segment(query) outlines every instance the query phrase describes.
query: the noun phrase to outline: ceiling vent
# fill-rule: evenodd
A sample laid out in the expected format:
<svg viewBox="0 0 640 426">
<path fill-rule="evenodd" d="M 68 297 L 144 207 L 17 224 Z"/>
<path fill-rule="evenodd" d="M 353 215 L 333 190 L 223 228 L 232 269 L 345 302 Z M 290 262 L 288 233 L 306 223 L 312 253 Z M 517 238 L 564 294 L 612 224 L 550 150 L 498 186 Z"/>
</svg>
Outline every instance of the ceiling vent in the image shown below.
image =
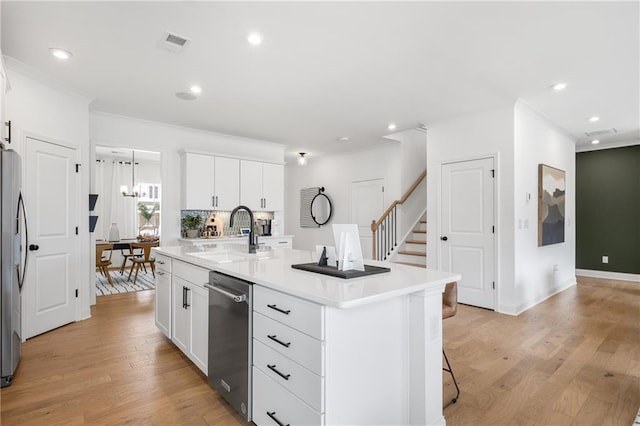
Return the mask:
<svg viewBox="0 0 640 426">
<path fill-rule="evenodd" d="M 618 132 L 615 128 L 610 128 L 612 129 L 607 129 L 599 130 L 591 132 L 585 132 L 585 135 L 589 137 L 596 137 L 615 134 Z"/>
<path fill-rule="evenodd" d="M 181 51 L 190 43 L 190 39 L 186 38 L 170 32 L 165 32 L 162 42 L 162 47 L 170 51 L 177 53 Z"/>
</svg>

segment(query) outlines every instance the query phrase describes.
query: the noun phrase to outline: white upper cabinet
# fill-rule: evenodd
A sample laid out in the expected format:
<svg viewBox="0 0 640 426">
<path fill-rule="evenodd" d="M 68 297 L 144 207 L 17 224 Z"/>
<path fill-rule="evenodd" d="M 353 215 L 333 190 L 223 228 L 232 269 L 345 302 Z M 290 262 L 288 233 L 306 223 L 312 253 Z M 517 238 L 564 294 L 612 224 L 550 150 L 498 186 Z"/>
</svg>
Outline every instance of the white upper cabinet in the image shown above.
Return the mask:
<svg viewBox="0 0 640 426">
<path fill-rule="evenodd" d="M 183 157 L 183 209 L 190 210 L 231 210 L 239 204 L 239 178 L 240 160 L 231 158 L 219 157 L 203 154 L 185 153 Z"/>
<path fill-rule="evenodd" d="M 284 166 L 279 164 L 256 162 L 257 161 L 240 160 L 240 203 L 256 211 L 280 211 L 284 210 Z"/>
</svg>

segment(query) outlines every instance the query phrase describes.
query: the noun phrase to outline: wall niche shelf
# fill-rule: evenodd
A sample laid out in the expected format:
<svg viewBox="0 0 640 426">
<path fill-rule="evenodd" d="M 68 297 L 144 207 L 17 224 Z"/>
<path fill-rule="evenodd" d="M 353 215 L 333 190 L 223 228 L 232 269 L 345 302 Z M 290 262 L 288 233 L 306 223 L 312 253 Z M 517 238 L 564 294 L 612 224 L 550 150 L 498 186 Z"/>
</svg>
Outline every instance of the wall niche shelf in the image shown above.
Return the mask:
<svg viewBox="0 0 640 426">
<path fill-rule="evenodd" d="M 93 233 L 97 224 L 98 216 L 94 215 L 90 215 L 89 218 L 89 230 L 92 234 Z M 93 211 L 97 202 L 98 194 L 89 194 L 89 211 Z"/>
</svg>

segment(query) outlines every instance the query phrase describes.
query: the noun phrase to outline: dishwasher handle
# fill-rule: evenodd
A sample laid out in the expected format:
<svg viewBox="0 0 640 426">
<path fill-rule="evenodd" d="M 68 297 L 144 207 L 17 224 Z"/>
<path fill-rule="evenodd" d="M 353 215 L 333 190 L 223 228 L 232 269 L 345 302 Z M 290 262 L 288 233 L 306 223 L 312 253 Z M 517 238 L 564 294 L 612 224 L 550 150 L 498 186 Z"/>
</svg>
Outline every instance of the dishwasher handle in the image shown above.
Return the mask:
<svg viewBox="0 0 640 426">
<path fill-rule="evenodd" d="M 211 284 L 205 283 L 204 282 L 204 286 L 209 289 L 217 292 L 233 300 L 234 302 L 239 303 L 246 301 L 248 295 L 244 294 L 235 294 L 228 291 L 220 287 L 209 285 Z"/>
</svg>

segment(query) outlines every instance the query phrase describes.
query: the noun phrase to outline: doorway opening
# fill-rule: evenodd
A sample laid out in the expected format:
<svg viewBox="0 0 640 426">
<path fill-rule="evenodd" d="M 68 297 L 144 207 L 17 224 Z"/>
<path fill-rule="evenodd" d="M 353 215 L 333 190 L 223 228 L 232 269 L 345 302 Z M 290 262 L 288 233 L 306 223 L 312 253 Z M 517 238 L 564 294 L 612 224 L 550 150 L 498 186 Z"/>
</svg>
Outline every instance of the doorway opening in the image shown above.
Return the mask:
<svg viewBox="0 0 640 426">
<path fill-rule="evenodd" d="M 92 190 L 97 198 L 92 214 L 98 217 L 93 233 L 96 253 L 95 284 L 92 288 L 92 293 L 97 297 L 106 295 L 155 289 L 155 263 L 151 253 L 151 247 L 159 245 L 161 236 L 160 220 L 162 200 L 160 153 L 136 149 L 102 146 L 96 146 Z"/>
</svg>

